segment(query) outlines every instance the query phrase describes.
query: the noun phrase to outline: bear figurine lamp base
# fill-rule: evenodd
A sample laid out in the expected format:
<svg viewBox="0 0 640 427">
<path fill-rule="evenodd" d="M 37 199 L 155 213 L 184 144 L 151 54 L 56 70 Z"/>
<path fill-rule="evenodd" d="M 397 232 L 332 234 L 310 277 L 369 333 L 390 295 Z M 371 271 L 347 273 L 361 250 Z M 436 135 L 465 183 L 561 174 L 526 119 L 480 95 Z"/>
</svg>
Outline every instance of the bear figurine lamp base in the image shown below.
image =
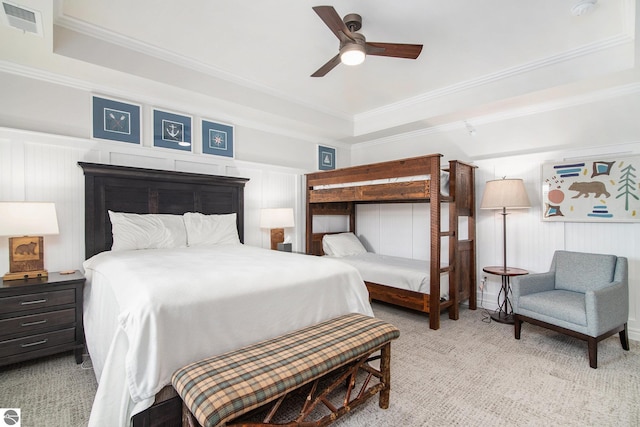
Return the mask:
<svg viewBox="0 0 640 427">
<path fill-rule="evenodd" d="M 54 203 L 36 202 L 0 202 L 0 235 L 9 236 L 23 236 L 21 237 L 9 237 L 9 272 L 3 276 L 3 280 L 15 280 L 39 277 L 46 277 L 48 274 L 44 267 L 44 258 L 43 235 L 59 234 L 56 211 Z"/>
<path fill-rule="evenodd" d="M 522 179 L 503 179 L 487 181 L 481 202 L 480 209 L 502 209 L 501 215 L 503 216 L 503 268 L 506 273 L 507 270 L 507 250 L 506 221 L 507 209 L 522 208 L 529 208 L 530 204 L 528 196 Z"/>
</svg>

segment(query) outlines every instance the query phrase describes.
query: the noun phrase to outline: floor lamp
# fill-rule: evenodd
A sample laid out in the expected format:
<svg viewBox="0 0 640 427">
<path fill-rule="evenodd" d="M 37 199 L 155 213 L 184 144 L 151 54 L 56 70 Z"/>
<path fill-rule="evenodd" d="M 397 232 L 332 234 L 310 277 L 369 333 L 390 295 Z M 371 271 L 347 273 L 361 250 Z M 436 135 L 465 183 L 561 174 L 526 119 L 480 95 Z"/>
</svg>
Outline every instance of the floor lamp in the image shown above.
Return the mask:
<svg viewBox="0 0 640 427">
<path fill-rule="evenodd" d="M 482 209 L 502 209 L 503 223 L 503 262 L 501 267 L 487 267 L 483 268 L 484 272 L 501 276 L 501 289 L 498 296 L 498 310 L 490 315 L 496 322 L 513 324 L 513 311 L 510 300 L 509 295 L 511 291 L 510 284 L 510 277 L 527 274 L 526 270 L 516 268 L 508 267 L 507 260 L 507 242 L 506 223 L 507 209 L 524 208 L 531 207 L 522 179 L 503 179 L 488 181 L 484 191 L 480 207 Z M 501 293 L 503 297 L 501 301 L 500 297 Z"/>
<path fill-rule="evenodd" d="M 507 269 L 507 244 L 506 223 L 507 209 L 528 208 L 530 207 L 529 199 L 522 179 L 502 179 L 487 181 L 481 202 L 480 209 L 502 209 L 503 223 L 503 267 L 506 272 Z"/>
</svg>

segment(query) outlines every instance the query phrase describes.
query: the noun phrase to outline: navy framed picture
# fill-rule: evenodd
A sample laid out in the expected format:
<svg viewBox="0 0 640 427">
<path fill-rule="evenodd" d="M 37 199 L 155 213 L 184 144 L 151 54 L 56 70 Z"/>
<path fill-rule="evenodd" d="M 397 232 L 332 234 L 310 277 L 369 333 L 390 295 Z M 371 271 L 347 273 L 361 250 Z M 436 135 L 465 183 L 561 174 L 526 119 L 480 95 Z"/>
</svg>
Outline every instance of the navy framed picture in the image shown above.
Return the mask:
<svg viewBox="0 0 640 427">
<path fill-rule="evenodd" d="M 186 151 L 191 151 L 192 143 L 192 119 L 190 116 L 182 115 L 154 109 L 153 116 L 153 124 L 154 146 Z"/>
<path fill-rule="evenodd" d="M 202 138 L 203 144 L 202 149 L 204 154 L 210 154 L 234 158 L 234 127 L 230 125 L 218 123 L 202 119 Z"/>
<path fill-rule="evenodd" d="M 336 168 L 336 150 L 335 148 L 319 145 L 318 148 L 318 170 L 332 170 Z"/>
<path fill-rule="evenodd" d="M 141 136 L 140 132 L 141 126 L 141 107 L 137 105 L 100 97 L 92 96 L 93 112 L 93 137 L 103 139 L 138 144 L 140 144 Z"/>
</svg>

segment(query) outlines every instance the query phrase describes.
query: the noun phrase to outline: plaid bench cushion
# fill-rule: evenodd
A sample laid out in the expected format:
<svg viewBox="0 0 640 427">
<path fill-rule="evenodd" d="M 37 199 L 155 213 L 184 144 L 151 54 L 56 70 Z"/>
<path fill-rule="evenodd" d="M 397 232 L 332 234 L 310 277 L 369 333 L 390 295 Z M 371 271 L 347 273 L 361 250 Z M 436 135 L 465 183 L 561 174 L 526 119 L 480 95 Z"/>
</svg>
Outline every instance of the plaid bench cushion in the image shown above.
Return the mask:
<svg viewBox="0 0 640 427">
<path fill-rule="evenodd" d="M 203 427 L 217 426 L 271 401 L 344 365 L 398 337 L 399 329 L 381 320 L 355 313 L 342 316 L 268 340 L 217 356 L 187 365 L 174 373 L 171 382 L 185 404 Z"/>
</svg>

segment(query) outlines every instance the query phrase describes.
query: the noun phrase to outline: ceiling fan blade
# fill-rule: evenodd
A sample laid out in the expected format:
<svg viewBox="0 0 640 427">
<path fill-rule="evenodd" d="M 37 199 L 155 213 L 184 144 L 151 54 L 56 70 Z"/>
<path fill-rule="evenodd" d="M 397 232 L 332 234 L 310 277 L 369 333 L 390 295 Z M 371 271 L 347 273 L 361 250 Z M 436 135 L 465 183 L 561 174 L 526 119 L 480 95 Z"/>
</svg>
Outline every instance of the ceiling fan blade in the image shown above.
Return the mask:
<svg viewBox="0 0 640 427">
<path fill-rule="evenodd" d="M 325 75 L 339 64 L 341 63 L 340 57 L 339 53 L 331 59 L 321 67 L 314 73 L 310 76 L 313 77 L 322 77 Z"/>
<path fill-rule="evenodd" d="M 345 35 L 348 39 L 353 41 L 354 39 L 350 31 L 345 24 L 336 11 L 332 6 L 316 6 L 312 8 L 329 28 L 336 36 L 340 41 L 344 41 Z"/>
<path fill-rule="evenodd" d="M 409 44 L 388 43 L 366 42 L 366 53 L 370 55 L 394 57 L 412 59 L 416 59 L 422 51 L 423 45 Z"/>
</svg>

